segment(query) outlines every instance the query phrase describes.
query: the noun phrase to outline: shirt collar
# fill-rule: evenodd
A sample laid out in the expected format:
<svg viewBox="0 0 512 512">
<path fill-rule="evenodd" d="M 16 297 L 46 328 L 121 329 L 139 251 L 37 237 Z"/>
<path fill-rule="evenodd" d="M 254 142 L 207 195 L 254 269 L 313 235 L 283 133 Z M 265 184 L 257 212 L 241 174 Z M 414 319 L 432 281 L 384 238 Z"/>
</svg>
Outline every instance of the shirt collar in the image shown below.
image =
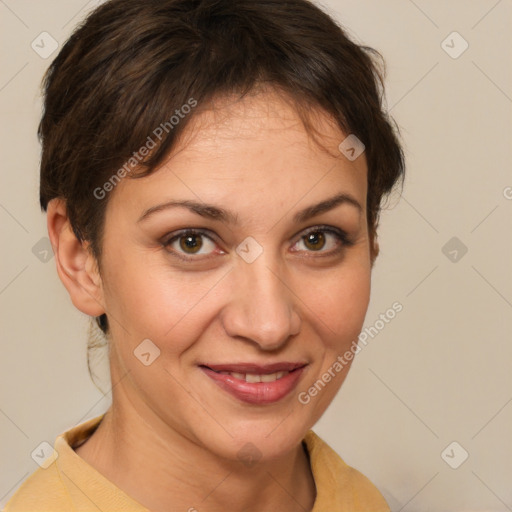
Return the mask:
<svg viewBox="0 0 512 512">
<path fill-rule="evenodd" d="M 103 414 L 76 426 L 57 437 L 55 444 L 55 449 L 58 455 L 56 463 L 61 481 L 77 510 L 89 510 L 92 503 L 100 510 L 115 510 L 119 512 L 149 512 L 146 508 L 131 498 L 100 473 L 82 459 L 74 450 L 92 435 L 104 417 Z M 312 512 L 322 512 L 326 510 L 346 510 L 352 510 L 353 496 L 341 491 L 340 476 L 346 475 L 351 469 L 343 461 L 326 443 L 310 430 L 302 441 L 307 451 L 316 488 L 316 498 Z"/>
</svg>

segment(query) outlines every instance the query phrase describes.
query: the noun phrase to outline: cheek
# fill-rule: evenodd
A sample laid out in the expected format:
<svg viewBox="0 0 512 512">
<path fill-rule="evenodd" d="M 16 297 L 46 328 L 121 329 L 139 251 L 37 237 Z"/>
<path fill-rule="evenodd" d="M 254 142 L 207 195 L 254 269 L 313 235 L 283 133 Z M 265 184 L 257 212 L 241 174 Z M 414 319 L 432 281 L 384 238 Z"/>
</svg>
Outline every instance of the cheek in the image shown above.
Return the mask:
<svg viewBox="0 0 512 512">
<path fill-rule="evenodd" d="M 332 351 L 340 352 L 357 337 L 362 327 L 369 303 L 370 293 L 370 270 L 362 267 L 351 271 L 337 273 L 322 281 L 322 286 L 314 289 L 310 296 L 308 303 L 311 313 L 317 318 L 312 320 L 323 333 L 324 349 Z"/>
<path fill-rule="evenodd" d="M 321 296 L 316 296 L 311 308 L 314 319 L 310 322 L 316 326 L 318 337 L 315 351 L 317 359 L 297 396 L 299 403 L 304 407 L 304 413 L 308 415 L 311 426 L 318 421 L 338 392 L 347 376 L 353 361 L 354 354 L 357 350 L 357 340 L 363 324 L 369 302 L 370 292 L 370 271 L 352 272 L 349 277 L 330 280 Z"/>
<path fill-rule="evenodd" d="M 108 286 L 105 292 L 105 301 L 110 314 L 119 324 L 116 329 L 121 337 L 131 339 L 130 345 L 140 343 L 143 339 L 150 338 L 159 346 L 165 346 L 167 351 L 179 353 L 185 350 L 189 342 L 199 335 L 209 320 L 208 312 L 215 297 L 215 287 L 219 277 L 215 275 L 171 272 L 167 266 L 148 261 L 144 264 L 124 260 L 115 266 L 111 265 L 106 280 Z"/>
</svg>

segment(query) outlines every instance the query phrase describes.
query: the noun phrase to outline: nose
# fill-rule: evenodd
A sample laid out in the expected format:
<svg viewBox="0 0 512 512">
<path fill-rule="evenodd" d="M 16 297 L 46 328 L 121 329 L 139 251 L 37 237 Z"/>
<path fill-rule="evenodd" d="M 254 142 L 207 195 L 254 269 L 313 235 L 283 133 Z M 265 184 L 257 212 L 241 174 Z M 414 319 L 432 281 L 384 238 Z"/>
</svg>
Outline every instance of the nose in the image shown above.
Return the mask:
<svg viewBox="0 0 512 512">
<path fill-rule="evenodd" d="M 243 338 L 257 344 L 262 350 L 269 351 L 276 350 L 283 346 L 291 336 L 296 335 L 301 329 L 301 320 L 296 305 L 297 299 L 280 272 L 270 268 L 264 258 L 261 257 L 251 264 L 241 261 L 239 266 L 231 273 L 232 293 L 230 302 L 223 308 L 222 315 L 223 326 L 229 336 L 236 338 Z"/>
</svg>

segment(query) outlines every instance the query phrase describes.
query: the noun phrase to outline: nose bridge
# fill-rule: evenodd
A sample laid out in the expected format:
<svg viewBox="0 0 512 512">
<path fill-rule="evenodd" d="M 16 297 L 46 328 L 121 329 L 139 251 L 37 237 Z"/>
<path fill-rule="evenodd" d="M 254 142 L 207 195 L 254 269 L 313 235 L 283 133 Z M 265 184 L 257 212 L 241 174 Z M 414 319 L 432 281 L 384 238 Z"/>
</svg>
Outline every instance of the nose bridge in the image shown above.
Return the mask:
<svg viewBox="0 0 512 512">
<path fill-rule="evenodd" d="M 300 329 L 300 319 L 296 310 L 292 293 L 285 284 L 284 276 L 280 275 L 279 266 L 273 265 L 269 254 L 264 253 L 250 264 L 244 261 L 238 261 L 233 276 L 235 292 L 224 317 L 225 327 L 229 335 L 236 337 L 243 337 L 256 343 L 265 350 L 272 350 L 278 348 L 291 336 L 298 333 Z"/>
</svg>

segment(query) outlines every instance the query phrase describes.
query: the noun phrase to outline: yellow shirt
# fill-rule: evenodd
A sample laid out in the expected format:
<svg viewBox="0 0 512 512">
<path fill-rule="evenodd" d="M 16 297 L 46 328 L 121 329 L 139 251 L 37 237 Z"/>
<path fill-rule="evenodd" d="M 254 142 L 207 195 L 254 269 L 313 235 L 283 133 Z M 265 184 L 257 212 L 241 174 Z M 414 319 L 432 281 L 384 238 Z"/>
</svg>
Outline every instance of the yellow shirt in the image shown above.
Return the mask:
<svg viewBox="0 0 512 512">
<path fill-rule="evenodd" d="M 22 484 L 6 505 L 4 512 L 98 512 L 150 512 L 146 508 L 131 498 L 78 456 L 73 449 L 87 439 L 99 424 L 104 415 L 102 415 L 85 422 L 58 436 L 55 441 L 54 450 L 58 455 L 45 469 L 39 468 Z M 303 441 L 308 451 L 317 494 L 312 512 L 389 512 L 390 510 L 381 494 L 364 475 L 349 466 L 322 440 L 313 431 L 309 431 Z"/>
</svg>

